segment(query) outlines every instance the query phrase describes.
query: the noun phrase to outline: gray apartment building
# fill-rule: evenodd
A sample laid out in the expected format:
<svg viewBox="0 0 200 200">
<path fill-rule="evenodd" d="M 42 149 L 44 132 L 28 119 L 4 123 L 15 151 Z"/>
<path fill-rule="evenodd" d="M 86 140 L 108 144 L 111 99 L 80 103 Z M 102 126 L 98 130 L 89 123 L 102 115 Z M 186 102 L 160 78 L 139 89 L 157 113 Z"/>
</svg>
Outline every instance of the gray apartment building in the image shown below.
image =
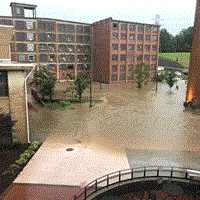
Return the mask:
<svg viewBox="0 0 200 200">
<path fill-rule="evenodd" d="M 38 70 L 41 65 L 47 66 L 48 70 L 55 74 L 58 80 L 74 80 L 79 73 L 92 73 L 94 80 L 108 83 L 113 82 L 128 81 L 132 78 L 130 78 L 128 69 L 138 63 L 143 61 L 151 65 L 152 71 L 152 77 L 154 77 L 157 67 L 157 58 L 159 46 L 159 26 L 151 24 L 151 25 L 130 22 L 116 21 L 109 18 L 92 24 L 75 22 L 55 19 L 41 18 L 36 18 L 36 5 L 17 3 L 10 3 L 12 16 L 0 16 L 0 25 L 12 25 L 14 28 L 14 34 L 11 45 L 11 59 L 13 62 L 28 63 L 35 63 Z"/>
</svg>

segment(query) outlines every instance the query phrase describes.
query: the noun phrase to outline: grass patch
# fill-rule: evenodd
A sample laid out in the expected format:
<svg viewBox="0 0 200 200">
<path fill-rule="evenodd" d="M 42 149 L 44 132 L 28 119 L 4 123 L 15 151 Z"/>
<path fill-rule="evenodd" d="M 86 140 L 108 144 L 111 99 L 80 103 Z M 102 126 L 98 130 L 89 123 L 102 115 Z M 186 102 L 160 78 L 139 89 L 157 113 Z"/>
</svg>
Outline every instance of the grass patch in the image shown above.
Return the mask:
<svg viewBox="0 0 200 200">
<path fill-rule="evenodd" d="M 172 60 L 177 61 L 183 66 L 187 69 L 189 68 L 189 65 L 190 53 L 188 53 L 182 52 L 184 53 L 178 52 L 180 53 L 159 53 L 159 55 L 160 57 L 172 59 Z"/>
</svg>

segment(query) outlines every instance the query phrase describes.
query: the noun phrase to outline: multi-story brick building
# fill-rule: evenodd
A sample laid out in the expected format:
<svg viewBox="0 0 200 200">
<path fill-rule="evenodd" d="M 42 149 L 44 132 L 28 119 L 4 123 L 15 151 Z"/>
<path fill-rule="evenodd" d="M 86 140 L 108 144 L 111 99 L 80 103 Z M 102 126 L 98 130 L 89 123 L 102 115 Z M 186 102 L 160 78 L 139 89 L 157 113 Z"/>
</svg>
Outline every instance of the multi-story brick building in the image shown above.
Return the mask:
<svg viewBox="0 0 200 200">
<path fill-rule="evenodd" d="M 131 69 L 138 63 L 143 62 L 150 65 L 151 78 L 155 77 L 155 73 L 157 68 L 157 59 L 159 44 L 159 26 L 149 24 L 145 24 L 122 21 L 112 20 L 112 17 L 104 20 L 97 22 L 93 24 L 93 40 L 94 46 L 93 50 L 94 54 L 94 67 L 93 69 L 94 79 L 99 80 L 103 80 L 103 82 L 124 81 L 132 81 L 133 77 L 131 73 Z"/>
<path fill-rule="evenodd" d="M 55 74 L 59 80 L 72 80 L 80 73 L 92 71 L 94 80 L 105 82 L 132 80 L 128 69 L 138 62 L 146 62 L 151 65 L 152 78 L 157 66 L 158 43 L 159 39 L 159 26 L 129 22 L 117 21 L 110 18 L 91 24 L 53 19 L 41 18 L 36 18 L 36 5 L 16 3 L 11 3 L 12 17 L 0 16 L 0 24 L 7 25 L 12 25 L 14 28 L 14 34 L 11 45 L 11 57 L 12 61 L 27 63 L 33 63 L 37 64 L 37 70 L 42 65 L 46 65 L 49 70 Z"/>
</svg>

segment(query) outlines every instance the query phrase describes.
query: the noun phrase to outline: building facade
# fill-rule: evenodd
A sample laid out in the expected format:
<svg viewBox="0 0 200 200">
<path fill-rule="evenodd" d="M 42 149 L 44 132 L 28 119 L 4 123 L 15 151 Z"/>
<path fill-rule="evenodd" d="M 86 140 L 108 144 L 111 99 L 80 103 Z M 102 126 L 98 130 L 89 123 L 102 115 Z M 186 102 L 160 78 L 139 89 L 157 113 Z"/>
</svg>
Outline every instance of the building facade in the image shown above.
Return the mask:
<svg viewBox="0 0 200 200">
<path fill-rule="evenodd" d="M 14 34 L 11 45 L 11 57 L 12 61 L 27 63 L 35 63 L 38 70 L 41 65 L 47 66 L 48 70 L 55 74 L 58 80 L 74 80 L 79 73 L 89 73 L 92 71 L 94 80 L 108 83 L 112 82 L 125 81 L 131 80 L 129 72 L 129 68 L 139 62 L 145 61 L 151 66 L 153 77 L 156 71 L 157 61 L 159 34 L 159 25 L 151 25 L 129 22 L 117 21 L 110 18 L 91 24 L 68 21 L 54 19 L 40 18 L 36 17 L 36 5 L 16 3 L 10 3 L 12 14 L 11 17 L 0 16 L 0 24 L 7 25 L 12 25 L 14 28 Z"/>
<path fill-rule="evenodd" d="M 133 81 L 133 75 L 131 72 L 135 65 L 142 62 L 146 64 L 150 65 L 150 75 L 151 79 L 154 79 L 156 74 L 158 62 L 159 38 L 160 31 L 159 26 L 148 24 L 144 24 L 131 22 L 112 20 L 112 18 L 107 18 L 109 19 L 102 20 L 93 24 L 93 59 L 94 57 L 93 72 L 94 80 L 101 81 L 108 83 L 113 82 L 122 82 Z"/>
<path fill-rule="evenodd" d="M 10 59 L 11 58 L 10 49 L 10 45 L 11 39 L 13 35 L 13 26 L 0 25 L 0 83 L 0 113 L 6 114 L 10 114 L 12 120 L 16 122 L 13 128 L 13 133 L 14 139 L 25 143 L 29 142 L 29 136 L 28 117 L 27 119 L 28 114 L 27 99 L 26 83 L 25 78 L 26 80 L 27 71 L 34 69 L 34 64 L 20 63 L 12 63 Z"/>
</svg>

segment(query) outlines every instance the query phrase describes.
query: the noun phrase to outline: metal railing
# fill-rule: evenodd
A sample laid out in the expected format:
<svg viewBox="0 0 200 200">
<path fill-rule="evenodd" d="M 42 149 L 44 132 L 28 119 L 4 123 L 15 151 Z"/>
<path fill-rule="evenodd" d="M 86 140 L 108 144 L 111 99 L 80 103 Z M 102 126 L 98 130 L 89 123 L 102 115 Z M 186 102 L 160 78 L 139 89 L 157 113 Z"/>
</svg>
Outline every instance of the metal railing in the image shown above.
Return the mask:
<svg viewBox="0 0 200 200">
<path fill-rule="evenodd" d="M 144 179 L 144 181 L 148 180 L 150 178 L 157 178 L 159 177 L 183 180 L 187 180 L 192 181 L 190 180 L 199 181 L 200 183 L 200 171 L 191 169 L 174 167 L 149 166 L 147 167 L 138 167 L 119 171 L 103 176 L 91 182 L 77 193 L 74 197 L 73 200 L 85 200 L 92 195 L 96 193 L 96 192 L 113 185 L 116 184 L 128 181 L 133 181 L 133 179 L 136 183 L 138 179 Z"/>
</svg>

